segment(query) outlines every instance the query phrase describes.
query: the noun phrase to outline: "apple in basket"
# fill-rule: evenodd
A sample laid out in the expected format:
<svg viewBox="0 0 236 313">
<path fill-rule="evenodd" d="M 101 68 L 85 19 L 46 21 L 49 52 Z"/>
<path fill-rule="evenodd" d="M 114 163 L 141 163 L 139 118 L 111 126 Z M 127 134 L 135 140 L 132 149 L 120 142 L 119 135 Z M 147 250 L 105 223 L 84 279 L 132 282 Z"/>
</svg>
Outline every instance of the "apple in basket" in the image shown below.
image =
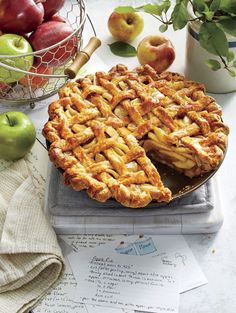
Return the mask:
<svg viewBox="0 0 236 313">
<path fill-rule="evenodd" d="M 22 70 L 28 71 L 31 67 L 33 63 L 33 59 L 34 59 L 32 55 L 28 55 L 23 57 L 20 55 L 30 53 L 33 51 L 31 46 L 27 40 L 22 36 L 15 34 L 5 34 L 0 36 L 0 55 L 4 55 L 4 58 L 0 58 L 0 62 L 10 66 L 18 68 Z M 22 78 L 26 74 L 16 71 L 7 69 L 0 65 L 0 81 L 6 83 L 11 83 L 17 81 Z M 17 56 L 13 58 L 6 56 L 13 56 Z"/>
<path fill-rule="evenodd" d="M 122 13 L 113 12 L 110 16 L 108 20 L 108 28 L 114 38 L 114 39 L 122 41 L 129 42 L 133 41 L 142 31 L 144 26 L 143 18 L 142 17 L 138 12 Z"/>
<path fill-rule="evenodd" d="M 78 39 L 76 35 L 72 35 L 74 31 L 72 27 L 68 24 L 64 22 L 56 21 L 49 21 L 40 25 L 29 37 L 29 41 L 35 51 L 46 49 L 44 52 L 40 52 L 37 57 L 39 63 L 44 63 L 50 66 L 56 67 L 66 63 L 76 54 L 77 50 L 78 43 Z M 50 47 L 53 45 L 57 44 L 65 39 L 65 41 L 61 43 L 56 47 L 52 48 L 48 50 L 46 48 Z M 66 38 L 71 35 L 69 39 Z"/>
<path fill-rule="evenodd" d="M 36 133 L 35 128 L 33 123 L 28 116 L 21 112 L 6 112 L 0 114 L 0 158 L 7 160 L 16 160 L 25 156 L 27 152 L 29 152 L 35 141 L 36 137 Z"/>
<path fill-rule="evenodd" d="M 66 23 L 66 19 L 57 14 L 55 14 L 49 18 L 48 21 L 55 21 L 62 22 Z"/>
<path fill-rule="evenodd" d="M 52 16 L 56 13 L 63 7 L 65 0 L 47 0 L 43 3 L 44 11 L 44 19 L 46 20 Z"/>
<path fill-rule="evenodd" d="M 11 87 L 7 84 L 5 84 L 5 83 L 0 81 L 0 95 L 2 91 L 3 92 L 6 91 Z"/>
<path fill-rule="evenodd" d="M 44 8 L 42 4 L 43 0 L 22 0 L 18 1 L 14 0 L 0 0 L 0 29 L 6 33 L 17 33 L 21 34 L 26 33 L 33 31 L 43 22 L 44 12 Z"/>
<path fill-rule="evenodd" d="M 51 67 L 46 66 L 42 64 L 39 64 L 35 63 L 37 64 L 33 64 L 32 68 L 28 71 L 32 74 L 26 75 L 22 78 L 19 81 L 20 84 L 26 87 L 30 87 L 29 86 L 33 89 L 35 89 L 45 86 L 49 79 L 49 77 L 47 77 L 37 76 L 31 75 L 35 73 L 37 74 L 41 74 L 52 75 L 53 73 L 53 68 Z"/>
<path fill-rule="evenodd" d="M 166 70 L 173 62 L 175 58 L 175 51 L 173 46 L 170 40 L 167 38 L 163 36 L 157 35 L 150 35 L 143 38 L 143 39 L 139 44 L 137 48 L 137 53 L 138 59 L 141 65 L 148 64 L 155 69 L 157 73 L 160 73 Z"/>
</svg>

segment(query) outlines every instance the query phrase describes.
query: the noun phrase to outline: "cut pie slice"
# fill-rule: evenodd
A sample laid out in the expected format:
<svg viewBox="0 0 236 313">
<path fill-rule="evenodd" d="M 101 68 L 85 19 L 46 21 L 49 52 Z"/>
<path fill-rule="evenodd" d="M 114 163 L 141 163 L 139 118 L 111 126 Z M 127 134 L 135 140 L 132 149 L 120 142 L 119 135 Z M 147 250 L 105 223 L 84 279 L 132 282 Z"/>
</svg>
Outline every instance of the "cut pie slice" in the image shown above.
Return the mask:
<svg viewBox="0 0 236 313">
<path fill-rule="evenodd" d="M 221 110 L 212 97 L 205 95 L 204 88 L 201 84 L 186 80 L 178 74 L 167 72 L 159 75 L 149 66 L 140 67 L 133 71 L 129 71 L 124 65 L 117 65 L 107 73 L 99 72 L 68 84 L 59 91 L 60 99 L 52 103 L 49 107 L 49 120 L 44 127 L 44 133 L 50 144 L 49 155 L 54 164 L 63 169 L 66 184 L 70 185 L 76 190 L 87 189 L 89 196 L 100 201 L 105 201 L 112 197 L 125 206 L 132 207 L 143 207 L 153 200 L 161 202 L 167 202 L 171 200 L 171 191 L 164 186 L 157 170 L 145 153 L 152 153 L 160 161 L 190 177 L 201 175 L 214 169 L 219 165 L 223 158 L 227 142 L 228 128 L 221 120 Z"/>
</svg>

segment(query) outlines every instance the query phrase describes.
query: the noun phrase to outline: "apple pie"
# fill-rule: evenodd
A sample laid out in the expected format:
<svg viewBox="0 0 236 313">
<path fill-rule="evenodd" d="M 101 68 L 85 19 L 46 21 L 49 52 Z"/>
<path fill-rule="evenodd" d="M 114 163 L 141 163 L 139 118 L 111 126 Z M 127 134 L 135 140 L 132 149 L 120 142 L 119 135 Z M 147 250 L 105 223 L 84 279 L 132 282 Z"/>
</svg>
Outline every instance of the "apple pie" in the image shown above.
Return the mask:
<svg viewBox="0 0 236 313">
<path fill-rule="evenodd" d="M 63 170 L 65 182 L 76 190 L 86 189 L 90 197 L 100 201 L 105 201 L 112 198 L 128 207 L 143 207 L 154 200 L 161 202 L 169 202 L 172 198 L 171 191 L 165 187 L 157 170 L 148 156 L 149 155 L 189 177 L 197 176 L 216 169 L 223 159 L 227 143 L 228 127 L 222 122 L 221 109 L 212 97 L 205 94 L 203 84 L 187 80 L 177 73 L 165 72 L 158 75 L 149 65 L 141 66 L 130 72 L 125 65 L 117 65 L 108 72 L 99 72 L 66 84 L 59 92 L 59 99 L 49 105 L 49 120 L 45 125 L 43 131 L 46 138 L 50 143 L 49 154 L 50 158 L 55 165 Z"/>
</svg>

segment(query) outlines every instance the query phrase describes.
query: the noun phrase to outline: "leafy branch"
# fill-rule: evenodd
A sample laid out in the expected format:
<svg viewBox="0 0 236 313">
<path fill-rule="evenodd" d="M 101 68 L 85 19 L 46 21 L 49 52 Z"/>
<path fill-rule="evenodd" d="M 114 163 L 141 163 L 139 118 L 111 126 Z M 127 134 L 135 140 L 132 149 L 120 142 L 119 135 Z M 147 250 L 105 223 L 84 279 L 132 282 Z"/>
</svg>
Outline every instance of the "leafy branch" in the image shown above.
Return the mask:
<svg viewBox="0 0 236 313">
<path fill-rule="evenodd" d="M 160 32 L 165 32 L 171 25 L 175 31 L 182 29 L 190 22 L 198 21 L 202 24 L 199 30 L 199 42 L 201 47 L 213 55 L 217 56 L 220 59 L 211 59 L 206 61 L 206 64 L 213 70 L 217 70 L 223 67 L 223 68 L 227 70 L 231 76 L 236 77 L 236 58 L 232 51 L 230 51 L 227 36 L 230 35 L 236 38 L 236 0 L 176 0 L 175 6 L 171 6 L 171 0 L 163 0 L 155 4 L 146 4 L 138 7 L 126 6 L 121 6 L 116 8 L 115 11 L 119 13 L 136 12 L 144 12 L 149 14 L 158 20 L 161 24 L 159 28 Z"/>
</svg>

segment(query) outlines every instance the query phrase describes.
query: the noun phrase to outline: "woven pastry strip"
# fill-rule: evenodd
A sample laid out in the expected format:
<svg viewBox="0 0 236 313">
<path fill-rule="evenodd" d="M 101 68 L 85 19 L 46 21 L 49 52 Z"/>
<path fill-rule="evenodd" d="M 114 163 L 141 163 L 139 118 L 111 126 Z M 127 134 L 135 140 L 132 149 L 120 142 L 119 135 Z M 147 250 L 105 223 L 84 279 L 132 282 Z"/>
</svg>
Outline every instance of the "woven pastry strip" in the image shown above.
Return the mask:
<svg viewBox="0 0 236 313">
<path fill-rule="evenodd" d="M 203 85 L 198 83 L 186 80 L 179 74 L 167 72 L 159 75 L 149 66 L 140 67 L 133 71 L 129 71 L 124 65 L 117 65 L 107 73 L 99 72 L 67 84 L 59 93 L 60 99 L 49 106 L 49 114 L 50 120 L 45 124 L 44 131 L 45 137 L 51 142 L 49 153 L 51 159 L 56 165 L 64 170 L 65 182 L 70 185 L 76 190 L 87 189 L 89 196 L 102 202 L 112 197 L 127 207 L 143 207 L 153 200 L 169 202 L 171 198 L 171 193 L 169 189 L 164 187 L 158 172 L 145 153 L 152 153 L 160 161 L 191 177 L 213 170 L 219 165 L 223 158 L 226 146 L 228 131 L 228 127 L 224 125 L 221 119 L 221 110 L 213 98 L 205 95 Z"/>
</svg>

